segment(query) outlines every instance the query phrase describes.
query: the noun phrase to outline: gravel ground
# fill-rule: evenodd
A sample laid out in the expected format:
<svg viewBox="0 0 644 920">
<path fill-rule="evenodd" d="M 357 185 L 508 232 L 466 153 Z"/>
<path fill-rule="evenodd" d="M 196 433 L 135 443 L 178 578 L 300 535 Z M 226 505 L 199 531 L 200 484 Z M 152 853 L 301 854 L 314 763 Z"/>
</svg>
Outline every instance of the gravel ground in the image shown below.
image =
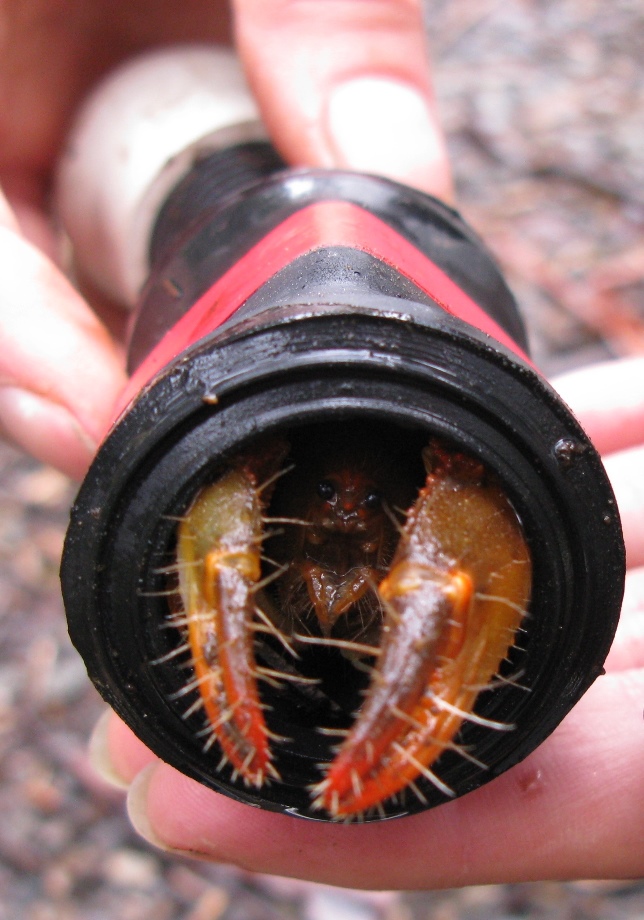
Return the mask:
<svg viewBox="0 0 644 920">
<path fill-rule="evenodd" d="M 643 348 L 644 160 L 641 154 L 644 78 L 641 66 L 644 2 L 617 0 L 609 4 L 585 0 L 469 0 L 468 4 L 433 0 L 426 4 L 439 101 L 449 135 L 461 208 L 499 258 L 526 314 L 535 358 L 549 373 L 600 358 L 642 352 Z M 475 920 L 529 918 L 544 920 L 633 920 L 644 917 L 643 883 L 555 883 L 479 887 L 450 892 L 366 894 L 245 874 L 232 869 L 166 858 L 137 840 L 124 817 L 121 796 L 105 787 L 90 771 L 85 754 L 86 737 L 103 708 L 67 638 L 56 576 L 72 486 L 64 478 L 0 444 L 0 811 L 0 920 L 291 920 Z"/>
</svg>

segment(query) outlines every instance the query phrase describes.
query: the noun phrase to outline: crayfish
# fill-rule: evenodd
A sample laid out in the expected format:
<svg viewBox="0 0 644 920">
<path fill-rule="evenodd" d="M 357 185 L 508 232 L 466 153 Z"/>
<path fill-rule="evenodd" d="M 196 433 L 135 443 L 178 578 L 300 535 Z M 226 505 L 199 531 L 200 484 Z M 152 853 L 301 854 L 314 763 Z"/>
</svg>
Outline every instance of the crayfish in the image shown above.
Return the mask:
<svg viewBox="0 0 644 920">
<path fill-rule="evenodd" d="M 477 458 L 437 438 L 404 438 L 385 436 L 360 423 L 321 424 L 252 445 L 198 493 L 177 527 L 174 600 L 169 618 L 181 634 L 190 676 L 182 694 L 195 696 L 186 715 L 204 712 L 204 756 L 215 756 L 243 783 L 257 788 L 283 780 L 277 762 L 285 740 L 272 728 L 270 710 L 280 706 L 281 687 L 295 687 L 317 729 L 342 739 L 310 787 L 311 805 L 334 819 L 348 819 L 378 808 L 387 799 L 409 789 L 423 801 L 422 778 L 449 796 L 452 792 L 431 767 L 447 749 L 475 759 L 455 738 L 465 721 L 500 730 L 512 727 L 480 717 L 474 710 L 479 693 L 493 682 L 521 626 L 531 594 L 531 558 L 518 516 L 494 475 Z M 271 687 L 271 707 L 262 699 L 264 683 Z M 355 677 L 345 693 L 346 673 Z"/>
</svg>

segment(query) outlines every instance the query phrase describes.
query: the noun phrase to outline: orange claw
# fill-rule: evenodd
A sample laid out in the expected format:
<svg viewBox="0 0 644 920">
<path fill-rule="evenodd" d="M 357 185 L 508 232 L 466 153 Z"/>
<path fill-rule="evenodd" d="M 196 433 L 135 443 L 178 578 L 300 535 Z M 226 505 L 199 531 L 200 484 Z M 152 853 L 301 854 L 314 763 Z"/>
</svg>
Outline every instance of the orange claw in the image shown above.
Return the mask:
<svg viewBox="0 0 644 920">
<path fill-rule="evenodd" d="M 259 610 L 264 513 L 287 446 L 276 442 L 237 458 L 231 469 L 199 494 L 179 527 L 177 554 L 182 613 L 195 676 L 182 693 L 198 688 L 200 696 L 187 712 L 206 711 L 206 749 L 216 742 L 237 776 L 259 788 L 271 777 L 277 779 L 257 682 L 259 673 L 278 674 L 255 665 L 254 632 L 264 627 L 286 643 L 308 639 L 297 633 L 308 610 L 316 617 L 322 635 L 309 640 L 369 655 L 371 646 L 354 641 L 384 613 L 376 665 L 363 707 L 321 782 L 314 789 L 313 806 L 340 820 L 367 811 L 408 787 L 424 802 L 417 780 L 422 776 L 448 796 L 453 793 L 430 768 L 444 750 L 451 748 L 472 759 L 453 739 L 466 719 L 498 729 L 511 727 L 480 718 L 473 711 L 480 690 L 489 684 L 512 645 L 529 600 L 532 576 L 530 555 L 517 516 L 501 489 L 478 461 L 433 443 L 424 453 L 427 479 L 410 511 L 387 575 L 384 562 L 391 540 L 386 527 L 394 525 L 368 471 L 379 462 L 372 458 L 355 476 L 332 453 L 322 459 L 335 469 L 335 479 L 311 476 L 317 469 L 304 467 L 288 493 L 298 514 L 274 519 L 293 527 L 276 597 L 303 604 L 280 612 L 267 598 L 267 611 Z M 329 635 L 337 620 L 361 603 L 367 589 L 372 599 L 346 640 Z M 310 483 L 319 491 L 311 504 Z"/>
<path fill-rule="evenodd" d="M 237 466 L 201 492 L 179 526 L 177 552 L 180 594 L 183 605 L 194 674 L 191 684 L 199 689 L 200 701 L 207 718 L 208 749 L 215 740 L 219 743 L 224 757 L 247 783 L 259 788 L 270 776 L 279 778 L 272 761 L 267 729 L 259 696 L 253 642 L 257 587 L 261 577 L 261 549 L 263 537 L 263 511 L 269 490 L 260 485 L 261 480 L 277 471 L 285 453 L 284 445 L 274 444 L 259 458 L 241 458 Z"/>
<path fill-rule="evenodd" d="M 489 481 L 480 463 L 460 454 L 451 454 L 434 444 L 425 453 L 427 480 L 410 512 L 389 573 L 378 588 L 385 612 L 381 649 L 367 697 L 352 728 L 316 791 L 315 805 L 338 819 L 361 813 L 409 786 L 421 799 L 425 798 L 414 782 L 422 775 L 447 795 L 452 792 L 429 768 L 446 748 L 456 747 L 453 740 L 465 719 L 500 728 L 512 727 L 487 722 L 472 713 L 479 691 L 492 680 L 513 641 L 529 600 L 531 588 L 531 560 L 517 516 L 499 486 Z"/>
</svg>

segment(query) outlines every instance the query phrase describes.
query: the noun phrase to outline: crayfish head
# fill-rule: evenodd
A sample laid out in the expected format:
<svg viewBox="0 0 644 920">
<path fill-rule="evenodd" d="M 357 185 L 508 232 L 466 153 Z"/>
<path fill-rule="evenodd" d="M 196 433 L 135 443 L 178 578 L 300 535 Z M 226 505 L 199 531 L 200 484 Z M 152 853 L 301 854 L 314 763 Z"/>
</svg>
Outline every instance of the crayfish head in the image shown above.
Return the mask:
<svg viewBox="0 0 644 920">
<path fill-rule="evenodd" d="M 380 527 L 383 510 L 382 496 L 377 484 L 373 478 L 366 475 L 364 471 L 347 468 L 340 468 L 332 474 L 318 481 L 316 489 L 318 504 L 317 512 L 322 526 L 325 530 L 337 533 L 358 534 Z"/>
</svg>

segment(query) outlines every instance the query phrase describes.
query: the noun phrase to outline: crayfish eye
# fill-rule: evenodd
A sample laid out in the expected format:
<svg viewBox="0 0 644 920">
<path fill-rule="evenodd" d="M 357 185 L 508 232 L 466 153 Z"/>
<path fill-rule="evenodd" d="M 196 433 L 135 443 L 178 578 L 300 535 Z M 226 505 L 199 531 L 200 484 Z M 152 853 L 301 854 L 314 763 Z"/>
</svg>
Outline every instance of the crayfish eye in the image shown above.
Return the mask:
<svg viewBox="0 0 644 920">
<path fill-rule="evenodd" d="M 376 491 L 372 491 L 367 495 L 363 501 L 363 506 L 370 510 L 374 510 L 378 509 L 381 505 L 382 501 L 382 497 L 380 493 Z"/>
<path fill-rule="evenodd" d="M 321 480 L 317 486 L 317 492 L 318 496 L 326 501 L 329 501 L 335 497 L 336 491 L 332 483 L 328 480 Z"/>
</svg>

